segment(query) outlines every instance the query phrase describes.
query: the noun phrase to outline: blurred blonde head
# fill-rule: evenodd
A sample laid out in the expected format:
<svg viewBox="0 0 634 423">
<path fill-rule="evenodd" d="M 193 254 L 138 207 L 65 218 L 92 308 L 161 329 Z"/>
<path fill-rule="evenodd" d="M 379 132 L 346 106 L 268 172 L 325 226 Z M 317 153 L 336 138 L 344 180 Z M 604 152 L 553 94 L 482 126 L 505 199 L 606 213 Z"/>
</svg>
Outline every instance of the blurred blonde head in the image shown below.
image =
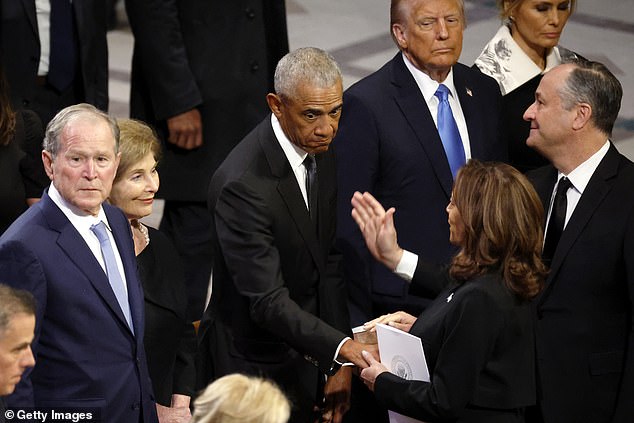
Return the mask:
<svg viewBox="0 0 634 423">
<path fill-rule="evenodd" d="M 290 416 L 290 402 L 278 387 L 273 383 L 265 379 L 237 374 L 233 374 L 219 378 L 208 386 L 194 402 L 194 412 L 192 423 L 286 423 Z"/>
</svg>

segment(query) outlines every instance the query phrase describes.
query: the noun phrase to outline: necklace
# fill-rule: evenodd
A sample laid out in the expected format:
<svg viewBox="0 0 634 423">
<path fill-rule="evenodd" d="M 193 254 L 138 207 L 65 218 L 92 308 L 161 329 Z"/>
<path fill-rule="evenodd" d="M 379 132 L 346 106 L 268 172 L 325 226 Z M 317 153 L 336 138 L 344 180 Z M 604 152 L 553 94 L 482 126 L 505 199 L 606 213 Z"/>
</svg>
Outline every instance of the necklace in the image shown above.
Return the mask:
<svg viewBox="0 0 634 423">
<path fill-rule="evenodd" d="M 137 220 L 133 220 L 132 222 L 131 220 L 131 226 L 133 230 L 133 235 L 135 227 L 143 236 L 143 241 L 145 241 L 144 245 L 139 249 L 141 250 L 146 246 L 148 245 L 150 241 L 147 227 Z M 136 236 L 135 238 L 135 245 L 136 243 Z"/>
</svg>

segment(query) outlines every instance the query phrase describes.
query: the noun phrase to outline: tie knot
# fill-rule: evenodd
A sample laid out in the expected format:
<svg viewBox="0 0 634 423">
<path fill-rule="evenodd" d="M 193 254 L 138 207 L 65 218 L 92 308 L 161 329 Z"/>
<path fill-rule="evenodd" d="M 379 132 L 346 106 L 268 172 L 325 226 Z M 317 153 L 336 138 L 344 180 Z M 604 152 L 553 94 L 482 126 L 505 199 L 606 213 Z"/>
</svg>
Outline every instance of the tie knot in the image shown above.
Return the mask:
<svg viewBox="0 0 634 423">
<path fill-rule="evenodd" d="M 559 180 L 557 190 L 558 193 L 565 193 L 569 190 L 568 189 L 572 187 L 572 185 L 569 179 L 565 177 L 563 177 Z"/>
<path fill-rule="evenodd" d="M 447 101 L 448 99 L 449 90 L 448 87 L 443 84 L 440 84 L 436 92 L 435 91 L 435 96 L 437 96 L 441 102 L 443 101 Z"/>
<path fill-rule="evenodd" d="M 109 238 L 106 226 L 103 221 L 100 221 L 100 222 L 91 226 L 91 230 L 97 237 L 100 242 L 101 243 L 108 240 Z"/>
<path fill-rule="evenodd" d="M 308 154 L 304 160 L 303 163 L 307 170 L 310 172 L 314 171 L 316 168 L 316 160 L 314 155 Z"/>
</svg>

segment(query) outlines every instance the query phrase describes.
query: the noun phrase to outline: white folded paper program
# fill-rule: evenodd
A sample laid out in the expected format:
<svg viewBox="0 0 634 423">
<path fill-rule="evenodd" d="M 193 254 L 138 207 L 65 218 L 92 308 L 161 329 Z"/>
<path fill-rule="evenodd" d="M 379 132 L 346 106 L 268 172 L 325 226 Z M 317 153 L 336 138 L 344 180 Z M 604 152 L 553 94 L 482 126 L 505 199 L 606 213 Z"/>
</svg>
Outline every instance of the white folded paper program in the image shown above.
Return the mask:
<svg viewBox="0 0 634 423">
<path fill-rule="evenodd" d="M 417 380 L 429 382 L 430 378 L 421 339 L 404 331 L 382 324 L 377 324 L 376 329 L 379 351 L 382 364 L 386 366 L 392 373 L 407 380 Z M 420 421 L 397 413 L 389 410 L 390 423 L 412 423 Z"/>
</svg>

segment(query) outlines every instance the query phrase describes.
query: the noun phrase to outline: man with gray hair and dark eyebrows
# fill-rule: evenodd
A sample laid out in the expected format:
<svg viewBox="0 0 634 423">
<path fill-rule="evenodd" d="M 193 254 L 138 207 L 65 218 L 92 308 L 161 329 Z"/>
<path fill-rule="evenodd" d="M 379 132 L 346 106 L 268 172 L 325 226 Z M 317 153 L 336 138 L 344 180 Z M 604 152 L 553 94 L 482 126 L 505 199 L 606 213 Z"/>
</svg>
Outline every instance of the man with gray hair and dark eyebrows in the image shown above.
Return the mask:
<svg viewBox="0 0 634 423">
<path fill-rule="evenodd" d="M 552 164 L 528 174 L 541 198 L 547 214 L 543 259 L 551 265 L 544 290 L 535 301 L 538 408 L 527 415 L 527 422 L 563 423 L 630 422 L 634 421 L 634 221 L 634 164 L 620 153 L 609 139 L 621 105 L 622 87 L 614 75 L 602 64 L 581 60 L 557 66 L 545 74 L 535 93 L 535 101 L 525 112 L 524 119 L 530 122 L 530 132 L 526 143 L 547 158 Z"/>
<path fill-rule="evenodd" d="M 119 423 L 154 423 L 158 421 L 143 345 L 144 325 L 144 309 L 143 294 L 138 276 L 133 242 L 129 223 L 122 211 L 103 202 L 108 198 L 119 161 L 118 145 L 119 131 L 117 124 L 109 115 L 88 104 L 79 104 L 62 109 L 47 126 L 42 155 L 45 170 L 52 182 L 40 200 L 22 214 L 0 238 L 0 275 L 11 286 L 31 291 L 37 303 L 37 316 L 32 350 L 39 364 L 27 374 L 7 401 L 8 406 L 58 410 L 64 408 L 72 412 L 89 413 L 104 422 Z"/>
<path fill-rule="evenodd" d="M 330 145 L 336 133 L 342 108 L 342 77 L 336 62 L 327 52 L 314 48 L 301 48 L 286 55 L 278 63 L 275 74 L 275 93 L 267 94 L 267 102 L 272 113 L 238 144 L 218 169 L 211 181 L 208 204 L 212 215 L 214 252 L 212 297 L 201 325 L 201 386 L 211 379 L 236 372 L 272 377 L 293 401 L 291 422 L 340 421 L 348 408 L 351 376 L 351 368 L 340 364 L 348 362 L 367 367 L 361 356 L 362 345 L 351 339 L 345 288 L 340 272 L 340 255 L 334 250 L 336 186 L 334 157 Z"/>
</svg>

